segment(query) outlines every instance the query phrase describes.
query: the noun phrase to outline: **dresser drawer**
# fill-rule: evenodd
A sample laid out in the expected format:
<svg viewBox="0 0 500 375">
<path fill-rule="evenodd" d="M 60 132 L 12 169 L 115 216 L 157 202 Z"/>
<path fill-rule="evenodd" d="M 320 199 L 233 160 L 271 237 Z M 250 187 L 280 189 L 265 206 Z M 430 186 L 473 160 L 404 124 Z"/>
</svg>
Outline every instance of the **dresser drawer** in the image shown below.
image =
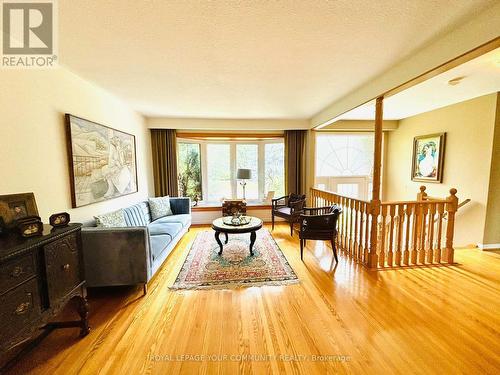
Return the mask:
<svg viewBox="0 0 500 375">
<path fill-rule="evenodd" d="M 40 300 L 38 288 L 38 280 L 34 278 L 17 287 L 0 297 L 0 341 L 4 343 L 10 340 L 21 330 L 26 327 L 40 315 Z"/>
<path fill-rule="evenodd" d="M 29 254 L 16 259 L 12 260 L 0 266 L 0 291 L 4 292 L 5 291 L 19 284 L 35 275 L 35 265 L 34 258 L 33 254 Z"/>
<path fill-rule="evenodd" d="M 48 289 L 49 301 L 51 305 L 64 296 L 77 286 L 82 280 L 80 270 L 80 262 L 78 248 L 78 237 L 76 232 L 63 238 L 50 243 L 44 246 L 44 252 L 46 267 Z"/>
</svg>

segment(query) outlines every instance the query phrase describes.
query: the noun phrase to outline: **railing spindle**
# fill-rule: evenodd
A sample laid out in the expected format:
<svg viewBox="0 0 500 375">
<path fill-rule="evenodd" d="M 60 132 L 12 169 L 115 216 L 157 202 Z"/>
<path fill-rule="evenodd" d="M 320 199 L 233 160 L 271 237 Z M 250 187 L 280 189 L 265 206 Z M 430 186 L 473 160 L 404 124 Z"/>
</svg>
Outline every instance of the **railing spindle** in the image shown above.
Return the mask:
<svg viewBox="0 0 500 375">
<path fill-rule="evenodd" d="M 435 218 L 436 208 L 436 203 L 431 203 L 430 210 L 429 208 L 428 230 L 427 263 L 430 264 L 433 262 L 434 250 L 434 243 L 433 245 L 434 237 Z"/>
</svg>

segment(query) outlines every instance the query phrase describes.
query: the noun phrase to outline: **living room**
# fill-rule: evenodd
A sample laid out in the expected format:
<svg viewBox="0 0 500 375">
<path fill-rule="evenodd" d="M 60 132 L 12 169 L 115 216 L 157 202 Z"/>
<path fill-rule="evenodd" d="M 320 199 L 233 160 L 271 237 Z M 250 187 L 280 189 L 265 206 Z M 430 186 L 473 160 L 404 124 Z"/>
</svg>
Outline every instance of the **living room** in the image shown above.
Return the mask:
<svg viewBox="0 0 500 375">
<path fill-rule="evenodd" d="M 1 171 L 0 190 L 0 373 L 305 373 L 496 373 L 500 367 L 498 303 L 500 176 L 500 5 L 495 1 L 347 3 L 315 1 L 291 2 L 202 2 L 44 1 L 32 4 L 3 0 L 0 112 Z M 40 18 L 23 27 L 23 16 Z M 25 45 L 42 43 L 27 53 Z"/>
</svg>

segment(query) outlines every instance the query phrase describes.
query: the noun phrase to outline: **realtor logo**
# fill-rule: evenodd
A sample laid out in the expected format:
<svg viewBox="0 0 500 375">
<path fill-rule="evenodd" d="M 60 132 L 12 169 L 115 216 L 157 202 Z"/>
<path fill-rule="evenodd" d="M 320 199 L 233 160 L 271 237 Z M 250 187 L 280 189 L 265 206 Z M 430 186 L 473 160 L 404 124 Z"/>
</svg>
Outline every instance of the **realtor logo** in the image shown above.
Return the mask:
<svg viewBox="0 0 500 375">
<path fill-rule="evenodd" d="M 55 4 L 53 0 L 33 0 L 29 2 L 17 0 L 4 0 L 2 3 L 2 29 L 3 33 L 2 44 L 2 67 L 13 68 L 42 68 L 53 67 L 57 58 L 55 54 L 56 45 L 55 34 L 56 29 L 55 24 L 56 19 Z"/>
</svg>

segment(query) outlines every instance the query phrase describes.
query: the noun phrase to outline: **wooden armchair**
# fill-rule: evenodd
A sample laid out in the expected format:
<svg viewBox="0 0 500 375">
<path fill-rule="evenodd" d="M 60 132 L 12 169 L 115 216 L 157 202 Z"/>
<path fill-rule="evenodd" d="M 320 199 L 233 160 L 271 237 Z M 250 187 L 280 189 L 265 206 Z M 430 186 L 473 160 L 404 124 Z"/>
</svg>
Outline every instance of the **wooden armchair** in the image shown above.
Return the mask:
<svg viewBox="0 0 500 375">
<path fill-rule="evenodd" d="M 303 260 L 303 249 L 306 244 L 306 240 L 330 240 L 334 257 L 337 263 L 338 263 L 335 241 L 337 234 L 337 224 L 338 218 L 342 211 L 340 207 L 335 205 L 327 207 L 309 208 L 304 208 L 304 213 L 300 215 L 300 229 L 299 236 L 300 242 L 301 260 Z"/>
<path fill-rule="evenodd" d="M 292 194 L 278 198 L 272 200 L 272 228 L 274 231 L 275 217 L 279 217 L 283 218 L 290 223 L 290 232 L 293 237 L 293 227 L 294 223 L 299 222 L 300 216 L 302 212 L 305 205 L 306 195 Z"/>
</svg>

